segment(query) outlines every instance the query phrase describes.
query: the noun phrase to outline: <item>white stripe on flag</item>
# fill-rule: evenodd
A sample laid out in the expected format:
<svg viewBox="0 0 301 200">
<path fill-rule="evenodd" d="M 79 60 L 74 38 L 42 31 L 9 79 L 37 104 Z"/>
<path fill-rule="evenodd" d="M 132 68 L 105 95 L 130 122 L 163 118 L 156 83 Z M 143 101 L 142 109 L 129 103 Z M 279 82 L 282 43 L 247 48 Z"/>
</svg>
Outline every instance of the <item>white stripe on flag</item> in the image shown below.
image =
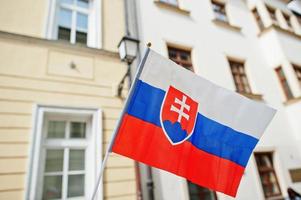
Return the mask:
<svg viewBox="0 0 301 200">
<path fill-rule="evenodd" d="M 215 84 L 181 67 L 151 50 L 149 54 L 140 78 L 140 80 L 160 89 L 167 91 L 170 85 L 171 85 L 185 93 L 195 100 L 199 103 L 199 112 L 208 118 L 230 127 L 237 131 L 247 134 L 259 139 L 276 111 L 275 109 L 271 108 L 260 102 L 256 102 L 248 99 L 234 92 L 218 86 Z"/>
</svg>

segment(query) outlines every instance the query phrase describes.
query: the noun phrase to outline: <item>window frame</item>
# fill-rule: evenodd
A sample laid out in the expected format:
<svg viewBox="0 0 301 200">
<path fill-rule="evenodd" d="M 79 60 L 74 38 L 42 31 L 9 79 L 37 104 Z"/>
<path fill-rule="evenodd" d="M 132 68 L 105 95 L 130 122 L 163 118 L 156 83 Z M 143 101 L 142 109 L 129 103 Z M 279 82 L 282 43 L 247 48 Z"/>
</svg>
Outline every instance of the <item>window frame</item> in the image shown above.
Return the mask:
<svg viewBox="0 0 301 200">
<path fill-rule="evenodd" d="M 265 198 L 278 197 L 282 197 L 282 191 L 279 183 L 277 174 L 275 169 L 274 162 L 274 152 L 272 151 L 265 151 L 263 152 L 254 152 L 254 157 L 257 170 L 257 172 L 259 176 L 260 177 L 262 176 L 262 173 L 273 173 L 276 180 L 276 184 L 278 188 L 279 192 L 278 194 L 270 195 L 271 196 L 266 195 L 265 190 L 264 192 L 263 184 L 260 178 L 261 187 Z M 260 168 L 259 164 L 257 162 L 256 156 L 258 156 L 259 155 L 266 155 L 271 157 L 271 162 L 272 166 L 270 168 L 264 167 Z"/>
<path fill-rule="evenodd" d="M 177 64 L 188 70 L 192 72 L 194 72 L 194 69 L 192 61 L 192 53 L 191 49 L 178 47 L 173 45 L 167 44 L 167 50 L 168 58 Z M 190 61 L 187 61 L 180 59 L 180 55 L 179 55 L 181 52 L 189 54 Z M 176 59 L 172 59 L 169 55 L 170 54 L 170 50 L 175 50 L 177 53 L 177 57 Z M 184 65 L 188 65 L 188 67 L 182 66 Z"/>
<path fill-rule="evenodd" d="M 295 75 L 299 84 L 299 87 L 301 87 L 301 65 L 293 64 L 292 65 L 292 66 L 294 70 Z"/>
<path fill-rule="evenodd" d="M 101 42 L 102 34 L 102 17 L 101 13 L 102 7 L 101 8 L 102 2 L 102 0 L 89 0 L 88 17 L 87 39 L 87 43 L 86 46 L 100 49 L 102 46 L 102 40 Z M 44 34 L 46 38 L 46 39 L 53 40 L 57 40 L 58 38 L 58 15 L 60 7 L 60 0 L 49 0 L 48 9 L 48 15 L 46 21 L 45 33 Z M 76 44 L 74 43 L 73 43 L 69 41 L 70 44 Z M 75 25 L 70 25 L 76 27 L 76 22 Z M 71 39 L 74 41 L 74 38 Z M 72 33 L 71 36 L 72 38 Z"/>
<path fill-rule="evenodd" d="M 261 17 L 258 11 L 257 7 L 254 7 L 251 11 L 255 19 L 257 25 L 260 31 L 264 30 L 265 26 Z"/>
<path fill-rule="evenodd" d="M 266 5 L 266 7 L 267 11 L 272 23 L 273 24 L 278 26 L 279 25 L 279 21 L 278 21 L 276 13 L 277 9 L 269 5 Z"/>
<path fill-rule="evenodd" d="M 195 185 L 196 186 L 198 190 L 199 200 L 200 200 L 204 199 L 202 195 L 206 194 L 205 193 L 205 192 L 201 190 L 204 189 L 211 193 L 213 196 L 214 200 L 218 200 L 217 195 L 217 193 L 215 191 L 211 190 L 208 188 L 203 187 L 203 189 L 200 185 L 199 187 L 198 185 L 193 183 L 188 180 L 186 181 L 187 185 L 187 190 L 189 199 L 190 199 L 190 195 L 191 195 L 190 191 L 190 187 L 188 186 L 193 185 Z"/>
<path fill-rule="evenodd" d="M 253 94 L 251 86 L 249 80 L 246 70 L 245 63 L 245 61 L 240 60 L 227 57 L 229 58 L 227 58 L 231 72 L 232 77 L 236 90 L 236 92 L 243 94 Z M 238 72 L 234 72 L 232 63 L 239 65 L 238 70 Z M 239 85 L 235 77 L 238 76 L 241 83 Z M 243 69 L 243 73 L 240 72 L 240 67 L 244 68 Z M 243 78 L 247 79 L 246 80 L 246 83 L 244 83 Z M 239 86 L 243 87 L 241 91 Z M 248 93 L 246 87 L 247 87 L 249 91 Z"/>
<path fill-rule="evenodd" d="M 282 12 L 283 17 L 285 22 L 287 26 L 287 30 L 288 30 L 292 32 L 294 31 L 293 26 L 291 20 L 291 15 L 290 15 L 286 13 Z"/>
<path fill-rule="evenodd" d="M 285 75 L 285 73 L 282 67 L 280 66 L 276 68 L 275 67 L 275 71 L 279 81 L 280 85 L 285 96 L 286 101 L 287 100 L 294 99 L 294 95 L 291 89 L 288 81 Z M 283 77 L 280 76 L 280 70 L 283 75 Z M 284 89 L 287 88 L 284 86 L 288 86 L 287 87 L 288 90 Z"/>
<path fill-rule="evenodd" d="M 222 22 L 229 23 L 229 19 L 226 8 L 226 2 L 222 2 L 218 0 L 211 0 L 211 4 L 213 13 L 214 15 L 214 19 L 215 19 Z M 221 9 L 225 11 L 224 12 L 220 12 L 220 10 L 217 12 L 214 8 L 214 6 L 218 6 L 223 8 Z M 217 14 L 222 15 L 225 17 L 225 20 L 220 18 L 220 17 L 217 16 Z"/>
<path fill-rule="evenodd" d="M 87 144 L 83 144 L 88 146 L 85 155 L 90 155 L 89 158 L 85 156 L 85 164 L 88 159 L 90 164 L 85 166 L 85 181 L 89 180 L 89 182 L 96 184 L 96 178 L 100 171 L 102 162 L 102 114 L 100 109 L 71 108 L 67 107 L 47 106 L 35 105 L 34 108 L 33 128 L 31 141 L 31 145 L 29 157 L 28 170 L 25 199 L 36 199 L 42 196 L 43 187 L 39 187 L 43 183 L 40 177 L 44 175 L 43 171 L 44 171 L 46 148 L 42 148 L 46 134 L 45 133 L 47 126 L 45 122 L 49 117 L 52 118 L 52 116 L 56 119 L 63 118 L 65 119 L 69 117 L 76 120 L 80 118 L 90 122 L 90 126 L 87 124 L 86 130 L 91 130 L 90 137 L 86 139 Z M 85 183 L 85 197 L 89 198 L 93 191 L 93 187 L 87 187 Z M 56 144 L 56 147 L 51 145 L 51 149 L 62 149 L 57 142 L 60 139 L 51 139 L 51 143 Z M 97 199 L 102 199 L 103 195 L 102 188 L 102 182 L 97 195 Z M 76 146 L 80 143 L 78 139 L 73 139 L 70 146 Z"/>
</svg>

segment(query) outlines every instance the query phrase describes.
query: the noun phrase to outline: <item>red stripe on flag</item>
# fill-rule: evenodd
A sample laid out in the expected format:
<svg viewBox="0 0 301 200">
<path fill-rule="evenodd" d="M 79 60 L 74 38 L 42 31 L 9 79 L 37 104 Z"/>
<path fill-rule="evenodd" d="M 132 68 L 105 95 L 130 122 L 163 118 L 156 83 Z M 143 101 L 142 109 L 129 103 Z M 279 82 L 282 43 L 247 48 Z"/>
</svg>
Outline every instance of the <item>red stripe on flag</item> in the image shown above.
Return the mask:
<svg viewBox="0 0 301 200">
<path fill-rule="evenodd" d="M 219 191 L 232 196 L 236 196 L 237 189 L 244 171 L 244 168 L 230 161 L 205 152 L 194 147 L 191 143 L 187 141 L 181 144 L 173 146 L 166 137 L 161 128 L 126 114 L 124 117 L 115 141 L 113 148 L 113 152 L 117 153 L 152 166 L 162 169 L 186 178 L 191 181 L 201 186 L 207 187 L 214 190 Z"/>
</svg>

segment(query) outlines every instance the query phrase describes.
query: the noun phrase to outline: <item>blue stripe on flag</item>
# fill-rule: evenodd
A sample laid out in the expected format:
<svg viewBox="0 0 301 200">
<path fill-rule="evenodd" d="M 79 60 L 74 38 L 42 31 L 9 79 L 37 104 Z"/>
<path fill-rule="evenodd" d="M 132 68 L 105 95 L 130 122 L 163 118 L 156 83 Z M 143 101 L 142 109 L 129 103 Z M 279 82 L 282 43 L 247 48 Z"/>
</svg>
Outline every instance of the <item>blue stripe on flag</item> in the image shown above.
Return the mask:
<svg viewBox="0 0 301 200">
<path fill-rule="evenodd" d="M 187 140 L 190 142 L 197 148 L 206 152 L 234 162 L 244 167 L 245 167 L 253 150 L 257 143 L 258 139 L 243 133 L 236 131 L 229 127 L 208 118 L 199 113 L 198 114 L 193 135 Z M 160 111 L 163 100 L 164 99 L 165 91 L 152 86 L 139 80 L 134 91 L 134 94 L 128 108 L 127 113 L 142 120 L 153 124 L 161 128 L 160 117 Z"/>
</svg>

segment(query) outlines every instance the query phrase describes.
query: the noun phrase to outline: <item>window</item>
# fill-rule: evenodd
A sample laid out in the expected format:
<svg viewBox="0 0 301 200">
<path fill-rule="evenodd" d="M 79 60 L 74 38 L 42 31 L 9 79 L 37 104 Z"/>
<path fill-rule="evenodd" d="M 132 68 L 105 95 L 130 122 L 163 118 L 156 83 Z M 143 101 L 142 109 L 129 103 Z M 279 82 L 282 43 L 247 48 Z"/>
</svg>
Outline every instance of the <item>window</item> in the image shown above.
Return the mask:
<svg viewBox="0 0 301 200">
<path fill-rule="evenodd" d="M 260 16 L 256 7 L 252 10 L 252 12 L 257 22 L 257 24 L 260 30 L 262 31 L 264 28 L 264 26 L 263 21 L 262 21 Z"/>
<path fill-rule="evenodd" d="M 176 6 L 178 6 L 178 0 L 159 0 L 159 1 L 164 3 L 169 4 Z"/>
<path fill-rule="evenodd" d="M 210 190 L 206 188 L 204 188 L 195 184 L 190 182 L 191 181 L 187 181 L 188 186 L 189 196 L 190 200 L 217 200 L 217 197 L 215 192 Z"/>
<path fill-rule="evenodd" d="M 300 66 L 293 64 L 293 67 L 295 71 L 296 76 L 298 80 L 300 87 L 301 85 L 301 66 Z"/>
<path fill-rule="evenodd" d="M 290 19 L 290 15 L 289 15 L 285 13 L 283 13 L 283 15 L 288 27 L 288 30 L 293 31 L 293 29 Z"/>
<path fill-rule="evenodd" d="M 29 181 L 28 199 L 62 199 L 64 200 L 74 198 L 85 199 L 90 197 L 93 189 L 90 185 L 96 182 L 95 178 L 101 161 L 101 152 L 100 139 L 97 133 L 97 126 L 96 121 L 99 121 L 99 111 L 87 110 L 82 110 L 53 108 L 39 107 L 38 113 L 34 145 L 33 147 L 32 164 L 30 168 Z"/>
<path fill-rule="evenodd" d="M 255 153 L 255 157 L 258 170 L 261 181 L 262 186 L 265 197 L 267 198 L 275 196 L 280 196 L 281 192 L 277 178 L 274 168 L 273 159 L 273 153 L 271 152 L 266 152 L 262 153 Z"/>
<path fill-rule="evenodd" d="M 237 91 L 237 92 L 242 93 L 252 93 L 248 81 L 247 76 L 245 72 L 244 62 L 233 61 L 235 60 L 229 60 L 229 62 L 232 74 Z"/>
<path fill-rule="evenodd" d="M 48 39 L 61 40 L 67 41 L 73 44 L 78 43 L 86 45 L 90 47 L 100 48 L 101 29 L 101 0 L 50 0 L 49 16 L 48 18 L 46 36 Z"/>
<path fill-rule="evenodd" d="M 191 57 L 191 51 L 187 50 L 180 49 L 172 47 L 168 47 L 168 50 L 169 58 L 173 61 L 187 69 L 191 71 L 193 71 L 193 69 Z"/>
<path fill-rule="evenodd" d="M 72 43 L 78 43 L 87 44 L 88 21 L 89 13 L 89 1 L 87 0 L 61 0 L 60 2 L 58 14 L 58 36 L 57 34 L 58 39 L 70 41 Z"/>
<path fill-rule="evenodd" d="M 279 80 L 282 88 L 284 92 L 287 99 L 292 99 L 293 97 L 293 95 L 291 91 L 288 83 L 284 73 L 281 67 L 279 67 L 275 69 Z"/>
<path fill-rule="evenodd" d="M 268 11 L 271 18 L 273 24 L 278 25 L 278 21 L 276 15 L 276 9 L 269 6 L 267 6 L 267 11 Z"/>
<path fill-rule="evenodd" d="M 225 3 L 220 2 L 220 1 L 215 0 L 211 0 L 213 9 L 216 19 L 224 22 L 228 22 L 228 20 L 226 12 Z"/>
<path fill-rule="evenodd" d="M 289 171 L 291 179 L 293 183 L 300 183 L 301 181 L 301 168 L 298 168 L 294 169 L 290 169 Z"/>
</svg>

